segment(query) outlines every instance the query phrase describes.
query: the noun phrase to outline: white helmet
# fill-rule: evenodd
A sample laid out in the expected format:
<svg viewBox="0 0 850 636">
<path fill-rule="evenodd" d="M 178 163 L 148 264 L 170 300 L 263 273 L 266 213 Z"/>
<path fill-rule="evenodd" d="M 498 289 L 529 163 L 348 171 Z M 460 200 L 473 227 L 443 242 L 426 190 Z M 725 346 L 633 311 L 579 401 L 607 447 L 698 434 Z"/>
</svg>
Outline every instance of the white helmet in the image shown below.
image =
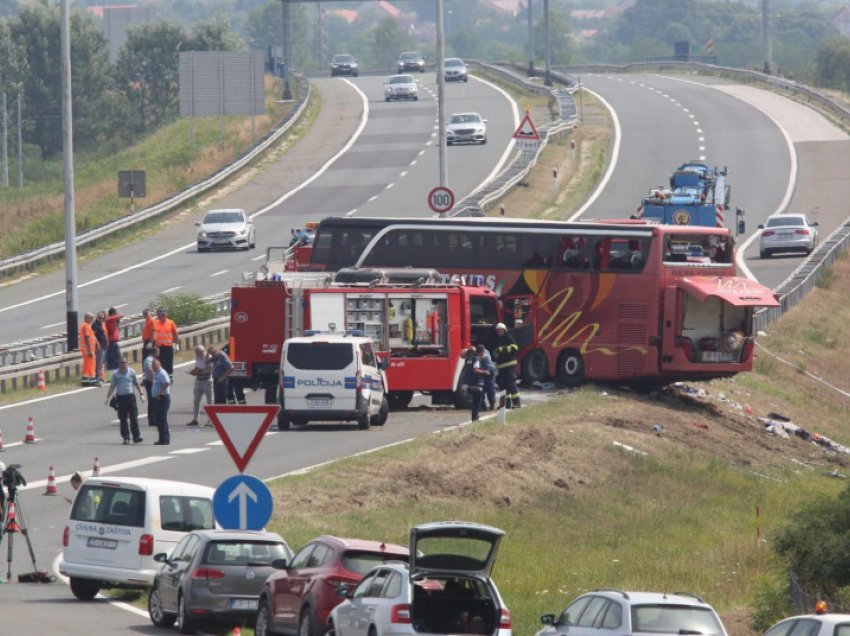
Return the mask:
<svg viewBox="0 0 850 636">
<path fill-rule="evenodd" d="M 498 330 L 507 330 L 505 324 L 500 322 L 501 323 L 496 324 L 495 329 Z"/>
</svg>

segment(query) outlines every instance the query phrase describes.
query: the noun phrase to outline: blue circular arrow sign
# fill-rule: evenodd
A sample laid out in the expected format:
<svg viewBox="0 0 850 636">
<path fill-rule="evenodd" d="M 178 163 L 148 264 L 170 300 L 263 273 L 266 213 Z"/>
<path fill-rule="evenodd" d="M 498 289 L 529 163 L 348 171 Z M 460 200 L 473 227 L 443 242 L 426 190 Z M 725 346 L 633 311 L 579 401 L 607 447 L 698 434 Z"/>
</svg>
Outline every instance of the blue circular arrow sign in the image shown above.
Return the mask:
<svg viewBox="0 0 850 636">
<path fill-rule="evenodd" d="M 273 507 L 273 500 L 270 492 L 266 485 L 256 477 L 242 474 L 231 477 L 222 482 L 216 490 L 213 499 L 213 509 L 216 520 L 223 529 L 243 530 L 262 530 L 271 518 Z"/>
</svg>

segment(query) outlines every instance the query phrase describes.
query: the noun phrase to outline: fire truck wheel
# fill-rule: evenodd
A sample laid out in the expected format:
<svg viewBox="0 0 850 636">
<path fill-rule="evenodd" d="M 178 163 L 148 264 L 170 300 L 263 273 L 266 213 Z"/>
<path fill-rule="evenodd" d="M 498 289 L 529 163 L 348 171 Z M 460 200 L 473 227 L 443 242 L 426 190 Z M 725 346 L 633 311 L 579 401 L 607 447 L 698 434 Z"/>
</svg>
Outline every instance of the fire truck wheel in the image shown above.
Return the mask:
<svg viewBox="0 0 850 636">
<path fill-rule="evenodd" d="M 412 400 L 413 396 L 413 391 L 392 391 L 387 394 L 388 405 L 390 411 L 401 410 L 407 408 Z"/>
<path fill-rule="evenodd" d="M 523 359 L 521 367 L 521 375 L 523 383 L 530 385 L 536 382 L 542 382 L 546 380 L 548 376 L 548 361 L 544 352 L 540 349 L 534 349 L 527 354 Z"/>
<path fill-rule="evenodd" d="M 567 387 L 576 387 L 580 385 L 584 382 L 584 366 L 583 359 L 580 352 L 574 349 L 566 349 L 559 355 L 557 367 L 557 381 Z"/>
<path fill-rule="evenodd" d="M 370 424 L 373 426 L 383 426 L 388 419 L 389 407 L 388 401 L 385 395 L 382 401 L 381 406 L 379 411 L 376 415 L 372 416 Z"/>
<path fill-rule="evenodd" d="M 287 413 L 281 409 L 278 413 L 277 422 L 278 430 L 288 430 L 290 427 L 290 419 Z"/>
</svg>

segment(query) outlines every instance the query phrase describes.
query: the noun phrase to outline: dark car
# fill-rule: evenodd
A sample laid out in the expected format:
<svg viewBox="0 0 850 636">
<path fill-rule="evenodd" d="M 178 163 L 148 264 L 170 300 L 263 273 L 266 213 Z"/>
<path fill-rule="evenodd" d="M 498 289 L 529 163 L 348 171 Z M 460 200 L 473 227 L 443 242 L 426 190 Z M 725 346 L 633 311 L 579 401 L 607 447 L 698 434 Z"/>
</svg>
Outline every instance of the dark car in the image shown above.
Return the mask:
<svg viewBox="0 0 850 636">
<path fill-rule="evenodd" d="M 276 571 L 272 564 L 280 566 L 291 559 L 292 553 L 285 541 L 277 533 L 246 531 L 203 530 L 191 532 L 179 542 L 170 555 L 159 553 L 153 558 L 162 565 L 149 594 L 148 605 L 150 619 L 156 627 L 169 627 L 177 622 L 182 633 L 193 633 L 201 622 L 230 621 L 240 623 L 255 618 L 259 596 L 266 578 Z"/>
<path fill-rule="evenodd" d="M 331 77 L 334 77 L 338 75 L 348 75 L 354 77 L 358 77 L 358 61 L 354 56 L 347 54 L 338 54 L 333 56 L 330 65 Z"/>
<path fill-rule="evenodd" d="M 272 574 L 265 582 L 260 598 L 256 621 L 255 632 L 257 636 L 266 636 L 270 634 L 285 634 L 303 636 L 322 636 L 331 610 L 343 600 L 336 592 L 337 585 L 344 584 L 356 585 L 372 567 L 390 561 L 407 561 L 409 552 L 404 546 L 373 541 L 321 536 L 309 542 L 296 553 L 288 567 Z"/>
<path fill-rule="evenodd" d="M 402 73 L 406 71 L 418 71 L 421 73 L 425 73 L 425 62 L 421 53 L 414 51 L 410 51 L 408 52 L 404 52 L 398 57 L 397 65 L 398 73 Z"/>
</svg>

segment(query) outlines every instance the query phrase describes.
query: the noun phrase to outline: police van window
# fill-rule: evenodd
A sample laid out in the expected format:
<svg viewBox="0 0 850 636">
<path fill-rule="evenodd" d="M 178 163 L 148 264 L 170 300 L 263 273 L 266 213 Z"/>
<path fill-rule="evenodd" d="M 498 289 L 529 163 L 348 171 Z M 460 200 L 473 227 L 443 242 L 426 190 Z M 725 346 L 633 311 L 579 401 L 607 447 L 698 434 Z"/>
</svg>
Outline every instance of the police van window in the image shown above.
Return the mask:
<svg viewBox="0 0 850 636">
<path fill-rule="evenodd" d="M 196 529 L 210 529 L 214 528 L 212 505 L 211 499 L 173 495 L 162 495 L 159 502 L 161 525 L 162 529 L 189 532 Z"/>
<path fill-rule="evenodd" d="M 361 360 L 364 365 L 372 366 L 376 366 L 375 361 L 375 356 L 371 344 L 365 343 L 360 344 Z"/>
<path fill-rule="evenodd" d="M 303 370 L 342 370 L 350 366 L 354 360 L 353 348 L 350 343 L 310 342 L 293 343 L 289 342 L 287 349 L 287 362 L 295 368 Z"/>
</svg>

